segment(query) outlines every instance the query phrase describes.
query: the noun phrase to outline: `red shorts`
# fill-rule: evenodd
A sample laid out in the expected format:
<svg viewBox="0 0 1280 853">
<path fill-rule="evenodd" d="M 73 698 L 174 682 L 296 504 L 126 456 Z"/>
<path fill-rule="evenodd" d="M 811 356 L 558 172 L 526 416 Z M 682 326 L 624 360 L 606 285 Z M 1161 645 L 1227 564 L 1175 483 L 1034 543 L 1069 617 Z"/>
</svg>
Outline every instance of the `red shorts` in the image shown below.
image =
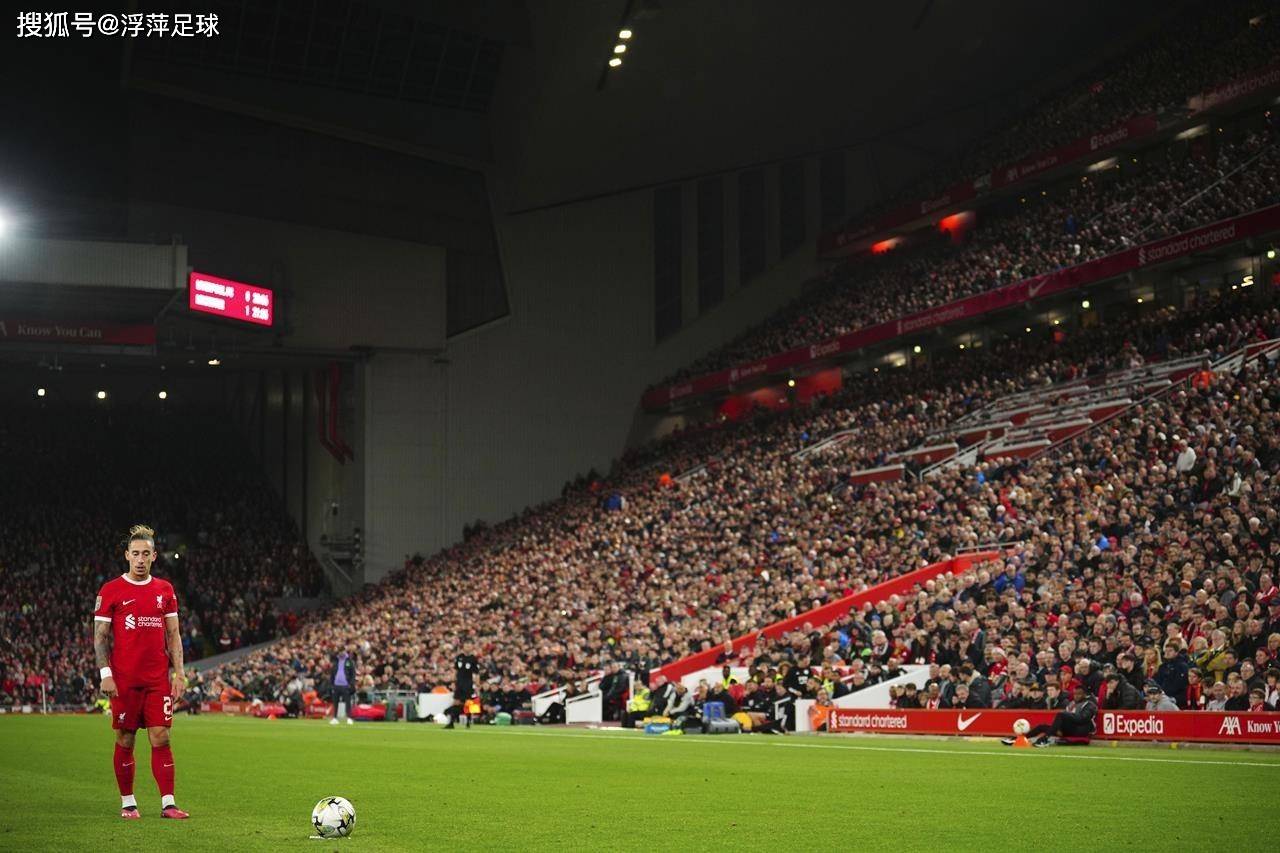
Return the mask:
<svg viewBox="0 0 1280 853">
<path fill-rule="evenodd" d="M 116 695 L 110 699 L 113 729 L 128 731 L 135 731 L 140 728 L 159 727 L 171 727 L 173 716 L 173 699 L 168 685 L 158 686 L 122 687 Z"/>
</svg>

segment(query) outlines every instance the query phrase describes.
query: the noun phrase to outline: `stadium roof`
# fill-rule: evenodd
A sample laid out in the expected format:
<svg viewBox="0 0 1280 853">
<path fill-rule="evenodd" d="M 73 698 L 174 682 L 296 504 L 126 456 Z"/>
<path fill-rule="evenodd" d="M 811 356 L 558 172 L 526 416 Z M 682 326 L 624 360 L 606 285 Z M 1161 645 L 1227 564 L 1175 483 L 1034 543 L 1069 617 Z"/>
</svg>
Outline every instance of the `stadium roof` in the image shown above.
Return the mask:
<svg viewBox="0 0 1280 853">
<path fill-rule="evenodd" d="M 599 3 L 528 0 L 533 50 L 509 49 L 493 111 L 497 156 L 514 185 L 507 207 L 519 210 L 842 147 L 860 147 L 866 158 L 866 180 L 890 185 L 986 130 L 998 128 L 1022 107 L 1136 41 L 1148 27 L 1177 14 L 1177 4 L 1113 3 L 1091 0 L 1066 5 L 1002 0 L 977 5 L 957 0 L 912 0 L 902 3 L 853 3 L 846 0 L 811 0 L 803 4 L 693 0 L 623 0 Z M 622 64 L 597 88 L 629 6 L 632 34 Z"/>
<path fill-rule="evenodd" d="M 492 0 L 464 3 L 387 0 L 256 0 L 252 3 L 212 1 L 205 6 L 220 17 L 221 38 L 141 40 L 136 45 L 137 57 L 239 75 L 312 85 L 377 97 L 483 113 L 487 111 L 501 65 L 504 42 L 521 37 L 520 8 L 514 0 Z"/>
</svg>

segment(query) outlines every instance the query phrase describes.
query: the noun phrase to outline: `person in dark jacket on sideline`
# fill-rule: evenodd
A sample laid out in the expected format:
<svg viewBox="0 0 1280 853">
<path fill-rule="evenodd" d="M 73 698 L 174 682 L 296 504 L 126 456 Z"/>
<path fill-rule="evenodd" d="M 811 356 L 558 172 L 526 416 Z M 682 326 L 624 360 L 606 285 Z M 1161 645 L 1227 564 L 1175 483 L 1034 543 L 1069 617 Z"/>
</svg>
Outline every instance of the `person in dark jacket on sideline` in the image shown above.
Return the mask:
<svg viewBox="0 0 1280 853">
<path fill-rule="evenodd" d="M 1105 677 L 1106 693 L 1103 703 L 1103 708 L 1111 710 L 1136 710 L 1144 707 L 1144 701 L 1143 694 L 1118 672 L 1111 672 Z"/>
<path fill-rule="evenodd" d="M 1035 747 L 1045 747 L 1051 745 L 1051 738 L 1062 737 L 1088 737 L 1094 733 L 1098 708 L 1094 699 L 1081 684 L 1074 688 L 1073 699 L 1064 710 L 1058 713 L 1051 724 L 1042 724 L 1032 727 L 1026 735 Z M 1003 738 L 1002 743 L 1012 747 L 1015 738 Z"/>
<path fill-rule="evenodd" d="M 1165 651 L 1165 659 L 1156 672 L 1154 679 L 1165 694 L 1171 698 L 1180 708 L 1185 708 L 1188 683 L 1188 674 L 1191 664 L 1189 660 L 1176 645 L 1169 645 Z"/>
<path fill-rule="evenodd" d="M 1229 684 L 1228 689 L 1228 698 L 1225 705 L 1225 710 L 1233 712 L 1247 712 L 1249 709 L 1249 698 L 1245 683 L 1240 679 Z"/>
<path fill-rule="evenodd" d="M 675 694 L 675 683 L 667 680 L 663 675 L 655 676 L 656 685 L 651 692 L 651 712 L 655 715 L 666 715 L 667 708 Z"/>
<path fill-rule="evenodd" d="M 1145 678 L 1142 671 L 1131 654 L 1123 653 L 1117 657 L 1116 665 L 1117 669 L 1134 688 L 1141 692 L 1145 685 Z"/>
<path fill-rule="evenodd" d="M 1055 684 L 1050 684 L 1045 686 L 1044 706 L 1049 710 L 1064 710 L 1069 703 L 1067 697 L 1063 693 L 1060 687 Z"/>
<path fill-rule="evenodd" d="M 1020 707 L 1036 710 L 1044 710 L 1051 709 L 1045 694 L 1045 687 L 1038 683 L 1033 683 L 1027 687 L 1025 703 Z"/>
<path fill-rule="evenodd" d="M 624 709 L 624 697 L 627 693 L 629 686 L 629 679 L 628 674 L 617 662 L 611 662 L 606 665 L 604 674 L 599 685 L 599 689 L 602 695 L 603 713 L 606 720 L 619 719 Z"/>
<path fill-rule="evenodd" d="M 950 708 L 978 708 L 989 707 L 979 703 L 977 699 L 973 696 L 967 684 L 963 682 L 957 684 L 954 692 L 950 700 L 944 700 L 943 707 Z"/>
<path fill-rule="evenodd" d="M 965 707 L 979 707 L 988 708 L 992 706 L 992 689 L 989 681 L 974 669 L 973 665 L 967 662 L 961 665 L 959 672 L 961 682 L 968 685 L 970 703 Z"/>
<path fill-rule="evenodd" d="M 1100 690 L 1103 679 L 1102 675 L 1091 659 L 1082 657 L 1076 664 L 1075 675 L 1090 694 L 1096 697 Z"/>
</svg>

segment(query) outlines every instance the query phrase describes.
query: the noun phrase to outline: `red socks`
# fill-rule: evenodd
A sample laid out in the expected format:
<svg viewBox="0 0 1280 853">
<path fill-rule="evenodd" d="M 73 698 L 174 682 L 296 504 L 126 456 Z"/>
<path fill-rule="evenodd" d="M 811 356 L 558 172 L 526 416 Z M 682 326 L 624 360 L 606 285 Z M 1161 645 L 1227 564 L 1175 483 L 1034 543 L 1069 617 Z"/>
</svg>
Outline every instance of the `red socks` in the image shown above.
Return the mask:
<svg viewBox="0 0 1280 853">
<path fill-rule="evenodd" d="M 133 794 L 133 788 L 135 769 L 134 753 L 132 749 L 126 749 L 118 744 L 115 747 L 113 761 L 114 770 L 121 796 L 128 796 Z M 172 773 L 169 779 L 172 780 Z"/>
<path fill-rule="evenodd" d="M 151 764 L 154 777 L 165 805 L 172 805 L 175 786 L 175 772 L 173 755 L 170 746 L 151 747 Z M 131 805 L 136 801 L 132 798 L 136 766 L 133 750 L 125 748 L 117 744 L 114 751 L 113 764 L 120 793 L 126 805 Z"/>
<path fill-rule="evenodd" d="M 173 755 L 170 746 L 166 745 L 162 747 L 151 747 L 151 762 L 153 774 L 162 796 L 173 796 L 175 787 L 175 772 Z"/>
</svg>

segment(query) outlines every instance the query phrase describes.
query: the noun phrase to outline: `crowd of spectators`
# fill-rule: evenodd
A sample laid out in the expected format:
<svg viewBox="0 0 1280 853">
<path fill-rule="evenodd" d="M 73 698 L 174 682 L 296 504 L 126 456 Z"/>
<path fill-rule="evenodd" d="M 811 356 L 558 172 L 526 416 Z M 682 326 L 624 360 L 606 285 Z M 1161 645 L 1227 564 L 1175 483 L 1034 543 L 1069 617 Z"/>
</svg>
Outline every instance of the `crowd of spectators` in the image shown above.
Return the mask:
<svg viewBox="0 0 1280 853">
<path fill-rule="evenodd" d="M 933 197 L 960 182 L 1025 159 L 1141 115 L 1177 116 L 1187 109 L 1190 98 L 1264 67 L 1280 53 L 1280 20 L 1267 0 L 1229 0 L 1219 3 L 1199 4 L 1187 14 L 1172 15 L 1167 23 L 1148 34 L 1140 46 L 1125 51 L 1121 58 L 1100 69 L 1094 68 L 1024 113 L 1023 117 L 942 162 L 873 207 L 860 211 L 853 220 L 865 222 L 905 203 Z"/>
<path fill-rule="evenodd" d="M 53 406 L 33 407 L 0 415 L 0 608 L 0 704 L 41 702 L 41 686 L 50 703 L 75 704 L 91 702 L 97 685 L 90 630 L 94 597 L 103 582 L 124 570 L 124 535 L 132 523 L 146 522 L 160 531 L 154 574 L 172 580 L 179 595 L 184 655 L 188 661 L 282 635 L 294 626 L 294 617 L 277 615 L 271 601 L 278 596 L 314 596 L 323 591 L 323 576 L 262 474 L 234 434 L 207 418 L 191 418 L 176 412 L 136 415 Z"/>
<path fill-rule="evenodd" d="M 845 475 L 912 444 L 964 413 L 1010 391 L 1192 353 L 1217 358 L 1246 342 L 1280 335 L 1280 312 L 1230 296 L 1220 301 L 1113 322 L 1062 342 L 1021 336 L 925 367 L 872 374 L 817 405 L 704 428 L 631 455 L 613 476 L 571 484 L 561 499 L 475 533 L 468 541 L 430 559 L 406 559 L 404 569 L 267 648 L 209 674 L 206 694 L 284 699 L 323 689 L 327 664 L 339 647 L 361 659 L 361 695 L 388 688 L 425 689 L 449 682 L 451 656 L 466 638 L 474 638 L 487 672 L 480 689 L 487 704 L 508 708 L 547 685 L 578 682 L 589 670 L 642 671 L 951 554 L 959 547 L 1026 538 L 1027 506 L 1008 501 L 1004 484 L 1024 474 L 996 459 L 955 479 L 853 488 Z M 178 584 L 188 659 L 291 632 L 270 608 L 271 597 L 317 593 L 320 573 L 256 473 L 228 462 L 235 450 L 212 439 L 195 450 L 182 443 L 189 423 L 128 424 L 85 412 L 27 412 L 0 425 L 7 475 L 0 492 L 7 532 L 0 550 L 0 701 L 37 701 L 43 683 L 52 702 L 87 702 L 94 688 L 85 603 L 117 567 L 113 536 L 141 512 L 182 545 L 162 558 L 155 570 Z M 830 433 L 855 428 L 858 437 L 830 451 L 796 459 L 794 452 Z M 662 474 L 706 463 L 703 473 L 677 482 Z M 836 671 L 856 686 L 881 675 Z M 990 519 L 973 513 L 994 496 L 997 509 Z M 160 470 L 145 493 L 132 484 Z M 981 482 L 980 498 L 960 497 Z M 1045 524 L 1052 502 L 1033 516 Z M 862 651 L 841 663 L 856 668 Z M 59 487 L 75 481 L 74 495 Z"/>
<path fill-rule="evenodd" d="M 1274 129 L 1266 127 L 1232 142 L 1202 137 L 1135 164 L 1131 162 L 1043 195 L 1033 194 L 1006 210 L 980 213 L 978 223 L 958 242 L 941 233 L 919 245 L 852 260 L 761 324 L 678 372 L 671 381 L 706 373 L 814 343 L 1058 269 L 1083 263 L 1135 245 L 1280 202 L 1280 158 Z"/>
<path fill-rule="evenodd" d="M 1059 454 L 1014 464 L 955 471 L 910 489 L 931 503 L 940 496 L 981 523 L 997 523 L 1018 544 L 997 562 L 925 583 L 919 591 L 850 612 L 831 627 L 796 631 L 773 642 L 763 637 L 738 649 L 727 646 L 721 658 L 750 668 L 750 680 L 769 686 L 779 680 L 793 696 L 826 701 L 900 674 L 902 664 L 929 664 L 923 684 L 893 689 L 893 704 L 905 708 L 985 707 L 1063 709 L 1079 684 L 1105 708 L 1276 710 L 1280 701 L 1280 596 L 1275 573 L 1280 554 L 1280 372 L 1273 361 L 1249 364 L 1239 375 L 1218 375 L 1209 387 L 1190 387 L 1142 407 L 1118 426 L 1073 443 Z M 1176 461 L 1191 447 L 1194 464 L 1181 471 Z"/>
<path fill-rule="evenodd" d="M 930 486 L 980 522 L 1003 524 L 1019 543 L 999 560 L 926 583 L 915 592 L 853 610 L 828 627 L 798 630 L 773 641 L 761 636 L 737 649 L 727 643 L 720 659 L 750 668 L 748 682 L 789 697 L 827 701 L 901 675 L 904 664 L 928 664 L 927 678 L 891 690 L 892 704 L 900 708 L 962 708 L 1064 709 L 1079 685 L 1104 709 L 1277 711 L 1280 707 L 1280 590 L 1276 583 L 1280 544 L 1280 373 L 1275 362 L 1258 361 L 1236 375 L 1219 375 L 1209 387 L 1189 388 L 1140 408 L 1127 421 L 1036 461 L 999 466 L 980 482 L 971 470 L 958 470 Z M 1197 462 L 1180 472 L 1175 460 L 1191 445 Z"/>
<path fill-rule="evenodd" d="M 464 542 L 428 558 L 409 558 L 394 576 L 299 624 L 274 612 L 273 598 L 320 593 L 322 574 L 260 474 L 230 435 L 175 414 L 139 419 L 109 412 L 34 410 L 0 416 L 0 702 L 89 702 L 95 686 L 88 623 L 94 593 L 120 567 L 118 534 L 140 520 L 162 531 L 156 574 L 174 580 L 183 608 L 183 642 L 188 660 L 272 638 L 279 641 L 198 678 L 198 695 L 288 699 L 322 690 L 331 659 L 344 650 L 360 660 L 358 694 L 448 684 L 453 656 L 472 646 L 482 661 L 485 704 L 513 709 L 544 686 L 580 683 L 586 673 L 602 670 L 619 707 L 624 677 L 692 652 L 723 647 L 722 660 L 750 667 L 747 685 L 707 684 L 686 698 L 676 686 L 657 685 L 656 702 L 723 701 L 771 726 L 776 702 L 802 696 L 823 700 L 891 676 L 906 662 L 932 666 L 925 686 L 894 695 L 900 707 L 1055 707 L 1080 683 L 1114 707 L 1276 707 L 1280 649 L 1280 516 L 1280 377 L 1273 362 L 1259 362 L 1133 409 L 1126 418 L 1034 461 L 986 460 L 923 480 L 853 486 L 847 473 L 878 462 L 1005 393 L 1178 355 L 1221 356 L 1245 342 L 1280 335 L 1280 311 L 1228 297 L 1184 311 L 1167 309 L 1054 341 L 1029 335 L 927 364 L 865 376 L 818 404 L 691 430 L 628 455 L 613 473 L 568 484 L 562 497 L 500 524 L 471 527 Z M 1203 139 L 992 214 L 957 244 L 947 240 L 856 262 L 757 329 L 690 368 L 693 374 L 809 343 L 1277 201 L 1280 169 L 1271 129 L 1233 140 Z M 1048 102 L 967 160 L 986 168 L 1143 112 L 1163 110 L 1276 54 L 1276 16 L 1249 23 L 1259 3 L 1215 3 L 1093 80 Z M 973 546 L 1014 542 L 1007 558 L 844 616 L 835 625 L 734 647 L 728 640 Z M 829 452 L 797 457 L 796 451 L 838 430 L 855 436 Z"/>
<path fill-rule="evenodd" d="M 473 643 L 483 668 L 482 688 L 510 701 L 548 686 L 579 683 L 588 672 L 644 671 L 951 555 L 961 548 L 995 542 L 1023 542 L 1016 554 L 1024 578 L 1071 577 L 1078 565 L 1091 565 L 1089 578 L 1134 547 L 1144 568 L 1155 560 L 1134 496 L 1134 477 L 1123 465 L 1137 465 L 1115 439 L 1092 439 L 1028 466 L 993 459 L 931 480 L 852 486 L 847 473 L 1008 392 L 1180 355 L 1223 356 L 1242 344 L 1280 335 L 1280 310 L 1232 295 L 1183 311 L 1170 309 L 1107 325 L 1062 342 L 1020 337 L 927 366 L 872 374 L 813 407 L 760 415 L 663 444 L 685 466 L 706 463 L 699 475 L 674 479 L 664 476 L 660 456 L 638 453 L 609 478 L 572 487 L 558 500 L 474 533 L 468 540 L 427 559 L 413 559 L 386 581 L 365 591 L 293 636 L 215 671 L 210 677 L 267 700 L 320 683 L 336 649 L 354 649 L 373 689 L 428 689 L 451 683 L 450 662 L 463 643 Z M 1139 424 L 1160 423 L 1165 436 L 1150 452 L 1161 458 L 1177 436 L 1199 444 L 1200 459 L 1213 459 L 1212 484 L 1242 476 L 1251 495 L 1269 488 L 1277 464 L 1275 423 L 1233 420 L 1230 466 L 1218 446 L 1221 436 L 1201 415 L 1219 410 L 1199 391 L 1134 414 Z M 1159 496 L 1154 536 L 1171 536 L 1191 523 L 1186 501 L 1205 492 L 1205 472 L 1199 472 L 1192 491 L 1164 494 L 1143 482 L 1144 495 Z M 959 640 L 940 630 L 938 611 L 922 618 L 924 642 L 945 657 Z M 794 452 L 837 430 L 852 428 L 856 436 L 831 452 L 798 457 Z M 812 649 L 810 636 L 793 636 L 776 645 L 759 645 L 751 663 L 792 648 Z M 877 611 L 860 617 L 901 641 L 896 625 L 912 620 Z M 830 665 L 855 667 L 862 654 L 838 654 Z M 1116 540 L 1095 554 L 1088 553 L 1105 531 Z M 1196 540 L 1179 551 L 1204 561 Z M 1264 501 L 1256 504 L 1261 523 L 1273 525 Z M 1235 379 L 1211 393 L 1235 392 Z M 1051 602 L 1072 608 L 1071 594 Z M 825 638 L 817 665 L 827 665 Z M 1250 468 L 1237 454 L 1249 450 Z M 795 657 L 793 667 L 815 663 Z"/>
<path fill-rule="evenodd" d="M 1275 572 L 1280 556 L 1280 373 L 1273 362 L 1259 361 L 1235 375 L 1218 375 L 1211 387 L 1187 389 L 1144 407 L 1124 423 L 1070 446 L 1064 453 L 1010 469 L 1002 486 L 1022 542 L 998 564 L 931 584 L 914 596 L 848 617 L 822 645 L 823 654 L 839 649 L 844 636 L 878 638 L 890 660 L 931 664 L 929 684 L 938 683 L 940 707 L 1062 707 L 1077 681 L 1110 708 L 1276 710 L 1280 688 L 1280 602 Z M 1191 447 L 1195 464 L 1179 471 L 1175 460 Z M 918 695 L 899 697 L 899 707 L 923 706 Z M 970 683 L 966 696 L 954 686 Z"/>
</svg>

